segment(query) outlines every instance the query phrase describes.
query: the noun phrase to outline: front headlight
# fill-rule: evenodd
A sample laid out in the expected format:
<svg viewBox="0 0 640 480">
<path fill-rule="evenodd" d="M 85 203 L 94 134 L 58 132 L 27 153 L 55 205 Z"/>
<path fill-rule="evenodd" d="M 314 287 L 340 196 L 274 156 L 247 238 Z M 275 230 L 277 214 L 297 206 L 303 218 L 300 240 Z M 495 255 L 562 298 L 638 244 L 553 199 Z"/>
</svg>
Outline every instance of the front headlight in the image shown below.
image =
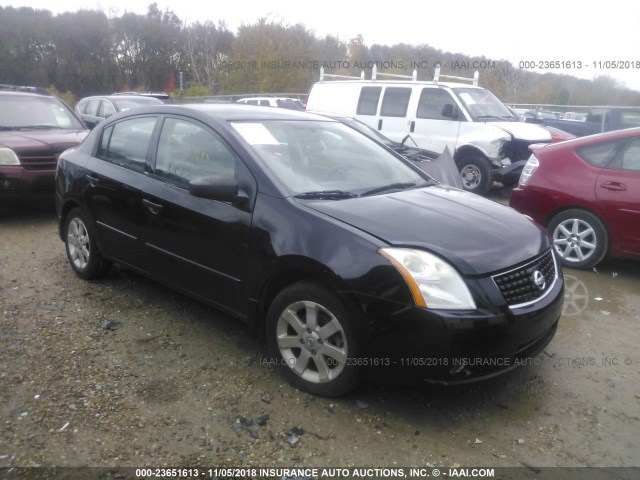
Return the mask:
<svg viewBox="0 0 640 480">
<path fill-rule="evenodd" d="M 405 279 L 413 295 L 416 305 L 432 309 L 475 309 L 476 305 L 467 286 L 461 277 L 451 265 L 439 257 L 421 250 L 406 248 L 382 248 L 378 251 L 393 264 Z"/>
<path fill-rule="evenodd" d="M 0 147 L 0 165 L 20 165 L 20 161 L 15 153 L 12 149 L 4 147 Z"/>
</svg>

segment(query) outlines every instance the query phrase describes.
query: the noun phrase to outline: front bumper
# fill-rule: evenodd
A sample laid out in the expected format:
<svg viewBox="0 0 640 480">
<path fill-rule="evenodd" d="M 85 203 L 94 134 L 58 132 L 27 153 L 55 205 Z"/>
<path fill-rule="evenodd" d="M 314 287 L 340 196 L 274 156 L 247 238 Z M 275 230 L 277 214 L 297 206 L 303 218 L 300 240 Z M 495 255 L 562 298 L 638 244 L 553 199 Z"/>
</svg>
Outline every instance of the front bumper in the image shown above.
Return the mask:
<svg viewBox="0 0 640 480">
<path fill-rule="evenodd" d="M 516 308 L 503 304 L 471 311 L 430 310 L 384 300 L 360 299 L 365 305 L 365 311 L 372 330 L 363 355 L 362 365 L 375 367 L 376 375 L 392 375 L 394 379 L 407 377 L 442 384 L 464 383 L 494 376 L 524 364 L 532 362 L 532 358 L 542 351 L 554 336 L 562 310 L 564 286 L 562 275 L 559 269 L 557 280 L 546 296 L 538 301 Z M 486 288 L 491 279 L 482 279 L 474 286 Z M 496 297 L 495 292 L 488 292 L 485 298 Z"/>
<path fill-rule="evenodd" d="M 519 181 L 520 176 L 525 164 L 526 164 L 526 160 L 519 160 L 509 165 L 498 168 L 493 170 L 493 179 L 501 183 L 506 187 L 511 186 L 515 184 Z"/>
<path fill-rule="evenodd" d="M 0 201 L 8 203 L 20 203 L 34 199 L 50 197 L 53 199 L 54 187 L 55 169 L 49 170 L 29 170 L 19 166 L 0 166 Z"/>
</svg>

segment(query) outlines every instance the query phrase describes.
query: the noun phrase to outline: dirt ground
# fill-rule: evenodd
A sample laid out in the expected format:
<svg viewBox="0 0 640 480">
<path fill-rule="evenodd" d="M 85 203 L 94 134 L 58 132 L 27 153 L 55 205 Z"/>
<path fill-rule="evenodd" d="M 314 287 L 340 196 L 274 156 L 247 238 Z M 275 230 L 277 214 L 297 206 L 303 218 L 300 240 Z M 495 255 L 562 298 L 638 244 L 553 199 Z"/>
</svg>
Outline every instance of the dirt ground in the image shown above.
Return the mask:
<svg viewBox="0 0 640 480">
<path fill-rule="evenodd" d="M 105 280 L 89 282 L 77 278 L 68 265 L 52 209 L 16 211 L 0 218 L 0 467 L 21 466 L 174 466 L 344 467 L 575 466 L 640 466 L 640 299 L 640 262 L 607 262 L 595 271 L 566 271 L 567 285 L 565 312 L 554 340 L 534 363 L 488 382 L 453 388 L 369 382 L 353 393 L 338 399 L 314 397 L 289 386 L 280 372 L 264 362 L 262 342 L 249 336 L 243 325 L 201 304 L 130 272 L 115 268 Z"/>
</svg>

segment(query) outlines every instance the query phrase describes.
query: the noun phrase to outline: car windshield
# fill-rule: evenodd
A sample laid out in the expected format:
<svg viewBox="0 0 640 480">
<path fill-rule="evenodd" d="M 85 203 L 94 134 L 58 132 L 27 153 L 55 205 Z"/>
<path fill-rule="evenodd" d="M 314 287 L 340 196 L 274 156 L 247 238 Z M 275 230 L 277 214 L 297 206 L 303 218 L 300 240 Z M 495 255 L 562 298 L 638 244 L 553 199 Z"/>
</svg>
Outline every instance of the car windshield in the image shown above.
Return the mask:
<svg viewBox="0 0 640 480">
<path fill-rule="evenodd" d="M 53 97 L 41 96 L 1 96 L 0 101 L 0 129 L 14 129 L 18 130 L 39 129 L 85 129 L 72 114 L 60 101 Z"/>
<path fill-rule="evenodd" d="M 304 198 L 338 199 L 377 194 L 424 186 L 430 182 L 378 144 L 349 127 L 336 122 L 310 121 L 275 121 L 233 122 L 233 127 L 256 152 L 266 168 L 283 184 L 290 194 Z"/>
<path fill-rule="evenodd" d="M 455 88 L 454 91 L 469 113 L 472 117 L 474 121 L 518 121 L 517 117 L 496 97 L 492 93 L 487 90 L 479 88 Z"/>
</svg>

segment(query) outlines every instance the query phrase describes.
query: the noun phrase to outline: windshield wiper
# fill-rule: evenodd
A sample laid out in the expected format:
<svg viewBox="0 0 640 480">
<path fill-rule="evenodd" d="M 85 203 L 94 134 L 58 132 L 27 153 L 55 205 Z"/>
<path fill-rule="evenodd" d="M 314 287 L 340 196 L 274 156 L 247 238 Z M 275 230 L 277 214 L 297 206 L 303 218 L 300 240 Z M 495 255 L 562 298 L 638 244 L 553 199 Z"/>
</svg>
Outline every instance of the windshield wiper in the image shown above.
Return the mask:
<svg viewBox="0 0 640 480">
<path fill-rule="evenodd" d="M 426 186 L 431 183 L 426 182 L 419 185 L 414 182 L 407 182 L 405 183 L 394 183 L 374 188 L 364 192 L 359 196 L 367 196 L 394 190 L 402 190 L 418 186 Z"/>
<path fill-rule="evenodd" d="M 357 197 L 357 195 L 353 193 L 345 191 L 339 190 L 323 190 L 321 191 L 314 191 L 301 193 L 293 196 L 296 198 L 305 199 L 337 200 Z"/>
<path fill-rule="evenodd" d="M 502 118 L 494 115 L 480 115 L 475 117 L 477 119 L 491 119 L 491 118 L 500 120 Z"/>
<path fill-rule="evenodd" d="M 24 130 L 34 130 L 55 129 L 62 128 L 56 125 L 44 124 L 37 124 L 35 125 L 27 125 L 16 127 L 16 128 Z"/>
</svg>

